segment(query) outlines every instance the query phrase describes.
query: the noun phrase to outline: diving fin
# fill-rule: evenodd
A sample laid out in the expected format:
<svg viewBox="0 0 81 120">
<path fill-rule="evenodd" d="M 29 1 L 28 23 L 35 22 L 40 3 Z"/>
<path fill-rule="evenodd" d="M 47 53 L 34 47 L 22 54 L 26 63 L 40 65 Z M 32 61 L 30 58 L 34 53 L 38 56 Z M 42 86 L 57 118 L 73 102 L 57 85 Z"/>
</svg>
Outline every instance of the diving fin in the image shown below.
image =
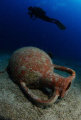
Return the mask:
<svg viewBox="0 0 81 120">
<path fill-rule="evenodd" d="M 62 23 L 61 24 L 59 20 L 57 20 L 54 22 L 61 30 L 65 30 L 66 28 Z"/>
</svg>

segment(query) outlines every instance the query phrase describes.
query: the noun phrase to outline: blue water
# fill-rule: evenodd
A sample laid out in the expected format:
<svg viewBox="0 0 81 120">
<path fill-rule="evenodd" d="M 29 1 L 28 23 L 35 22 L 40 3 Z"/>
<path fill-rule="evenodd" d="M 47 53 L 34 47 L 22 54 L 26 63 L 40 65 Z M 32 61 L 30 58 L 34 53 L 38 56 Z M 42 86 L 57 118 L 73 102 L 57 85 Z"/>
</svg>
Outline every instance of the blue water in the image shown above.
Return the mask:
<svg viewBox="0 0 81 120">
<path fill-rule="evenodd" d="M 28 46 L 34 46 L 43 49 L 43 50 L 52 52 L 54 56 L 55 56 L 66 59 L 71 59 L 81 61 L 81 0 L 0 0 L 0 50 L 6 50 L 13 51 L 21 47 Z M 27 13 L 28 12 L 27 8 L 30 6 L 34 6 L 43 8 L 46 11 L 46 15 L 52 18 L 58 19 L 61 22 L 66 26 L 66 29 L 64 30 L 60 30 L 55 24 L 46 22 L 42 20 L 37 18 L 34 20 L 33 21 Z"/>
</svg>

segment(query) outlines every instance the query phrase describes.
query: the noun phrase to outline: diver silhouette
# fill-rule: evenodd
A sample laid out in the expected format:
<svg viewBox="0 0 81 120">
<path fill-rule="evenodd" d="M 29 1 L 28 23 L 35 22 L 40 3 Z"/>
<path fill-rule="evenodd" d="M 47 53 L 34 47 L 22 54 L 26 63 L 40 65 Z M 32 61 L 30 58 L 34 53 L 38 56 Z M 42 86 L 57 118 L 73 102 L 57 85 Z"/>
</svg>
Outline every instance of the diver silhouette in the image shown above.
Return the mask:
<svg viewBox="0 0 81 120">
<path fill-rule="evenodd" d="M 60 21 L 53 18 L 51 18 L 47 16 L 45 11 L 43 9 L 39 7 L 35 7 L 29 6 L 31 7 L 28 7 L 29 12 L 27 13 L 29 14 L 31 18 L 33 18 L 34 21 L 36 18 L 39 18 L 45 21 L 53 23 L 57 25 L 61 30 L 65 30 L 66 28 Z M 34 19 L 33 17 L 34 14 Z"/>
</svg>

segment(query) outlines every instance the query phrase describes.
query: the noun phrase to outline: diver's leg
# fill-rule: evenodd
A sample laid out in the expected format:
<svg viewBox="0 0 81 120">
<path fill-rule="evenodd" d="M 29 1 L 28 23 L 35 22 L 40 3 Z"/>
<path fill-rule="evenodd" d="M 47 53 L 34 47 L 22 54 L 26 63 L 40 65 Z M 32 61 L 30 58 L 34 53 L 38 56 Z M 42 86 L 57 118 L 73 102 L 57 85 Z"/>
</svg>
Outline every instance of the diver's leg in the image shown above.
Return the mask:
<svg viewBox="0 0 81 120">
<path fill-rule="evenodd" d="M 59 22 L 59 21 L 53 18 L 50 18 L 50 19 L 52 23 L 56 23 Z"/>
<path fill-rule="evenodd" d="M 49 18 L 53 21 L 57 21 L 57 20 L 53 18 Z"/>
<path fill-rule="evenodd" d="M 67 28 L 58 20 L 52 22 L 55 23 L 61 30 L 65 30 Z"/>
</svg>

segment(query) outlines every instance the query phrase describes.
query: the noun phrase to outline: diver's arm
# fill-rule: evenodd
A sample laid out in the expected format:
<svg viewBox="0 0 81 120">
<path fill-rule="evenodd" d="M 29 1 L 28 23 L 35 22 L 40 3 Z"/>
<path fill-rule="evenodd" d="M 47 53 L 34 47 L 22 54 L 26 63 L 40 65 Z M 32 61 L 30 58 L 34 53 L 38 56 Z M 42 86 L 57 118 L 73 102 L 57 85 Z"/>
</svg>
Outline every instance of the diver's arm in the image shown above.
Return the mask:
<svg viewBox="0 0 81 120">
<path fill-rule="evenodd" d="M 33 15 L 32 12 L 28 12 L 28 13 L 32 19 Z"/>
<path fill-rule="evenodd" d="M 33 17 L 33 13 L 31 13 L 30 17 L 32 18 Z"/>
<path fill-rule="evenodd" d="M 33 20 L 37 19 L 36 18 L 36 16 L 34 16 Z"/>
</svg>

